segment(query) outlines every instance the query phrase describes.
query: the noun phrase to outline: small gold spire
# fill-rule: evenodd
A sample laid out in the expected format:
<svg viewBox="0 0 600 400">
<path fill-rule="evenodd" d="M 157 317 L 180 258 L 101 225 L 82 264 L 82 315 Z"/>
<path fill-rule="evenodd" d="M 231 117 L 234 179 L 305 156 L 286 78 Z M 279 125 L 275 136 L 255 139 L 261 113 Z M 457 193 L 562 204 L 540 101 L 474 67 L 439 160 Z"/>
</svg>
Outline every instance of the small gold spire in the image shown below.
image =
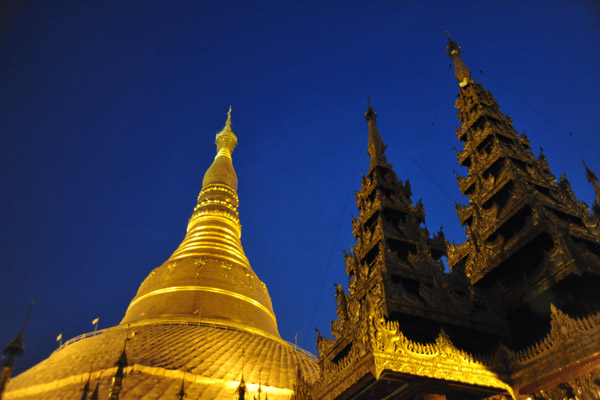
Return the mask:
<svg viewBox="0 0 600 400">
<path fill-rule="evenodd" d="M 583 158 L 582 157 L 581 161 L 586 170 L 586 179 L 588 182 L 593 184 L 598 182 L 598 176 L 592 171 L 589 168 L 586 164 Z"/>
<path fill-rule="evenodd" d="M 384 143 L 378 130 L 376 121 L 377 115 L 376 111 L 370 106 L 370 98 L 368 95 L 368 108 L 364 115 L 368 125 L 368 147 L 367 152 L 370 157 L 370 164 L 372 168 L 377 165 L 388 166 L 384 153 L 387 146 Z"/>
<path fill-rule="evenodd" d="M 227 114 L 227 118 L 225 126 L 223 130 L 232 131 L 231 126 L 231 118 L 232 106 L 230 106 Z"/>
<path fill-rule="evenodd" d="M 217 146 L 217 154 L 215 158 L 222 155 L 230 158 L 237 144 L 237 138 L 232 130 L 231 123 L 231 113 L 232 109 L 230 105 L 227 115 L 227 119 L 224 127 L 221 132 L 216 135 L 215 143 Z"/>
<path fill-rule="evenodd" d="M 216 135 L 215 142 L 217 149 L 214 161 L 205 174 L 203 181 L 203 189 L 212 184 L 225 184 L 237 192 L 237 177 L 232 162 L 232 154 L 237 144 L 237 138 L 231 128 L 231 107 L 230 105 L 225 125 L 221 131 Z"/>
<path fill-rule="evenodd" d="M 596 210 L 600 210 L 600 185 L 598 182 L 598 176 L 593 171 L 589 169 L 582 157 L 582 162 L 586 170 L 586 179 L 594 188 L 595 193 L 596 197 L 592 208 L 596 214 Z"/>
<path fill-rule="evenodd" d="M 366 111 L 364 116 L 367 122 L 369 122 L 372 120 L 376 120 L 377 116 L 377 114 L 374 109 L 372 109 L 370 102 L 370 94 L 367 93 L 367 97 L 368 105 L 367 111 Z"/>
<path fill-rule="evenodd" d="M 452 59 L 454 66 L 455 72 L 455 76 L 459 82 L 459 87 L 466 87 L 467 85 L 475 82 L 471 77 L 471 72 L 466 66 L 460 57 L 462 51 L 460 45 L 452 40 L 447 30 L 445 32 L 448 38 L 448 44 L 446 49 L 448 56 Z"/>
</svg>

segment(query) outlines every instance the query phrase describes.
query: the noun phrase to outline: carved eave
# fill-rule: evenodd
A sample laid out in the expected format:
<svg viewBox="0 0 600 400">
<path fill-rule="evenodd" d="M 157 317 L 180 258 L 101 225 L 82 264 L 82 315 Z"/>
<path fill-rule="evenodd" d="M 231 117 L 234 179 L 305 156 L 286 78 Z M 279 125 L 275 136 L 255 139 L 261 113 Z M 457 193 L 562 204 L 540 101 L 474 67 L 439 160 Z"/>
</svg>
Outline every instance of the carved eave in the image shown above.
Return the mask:
<svg viewBox="0 0 600 400">
<path fill-rule="evenodd" d="M 401 194 L 400 196 L 393 192 L 388 195 L 385 195 L 379 191 L 378 191 L 372 200 L 365 200 L 360 202 L 358 220 L 359 224 L 353 222 L 353 232 L 356 239 L 358 233 L 365 228 L 359 229 L 359 226 L 363 227 L 365 223 L 370 222 L 374 214 L 379 213 L 387 209 L 403 214 L 409 218 L 414 215 L 420 223 L 425 219 L 424 211 L 418 207 L 413 206 L 411 202 L 403 196 Z M 378 218 L 385 219 L 381 214 Z"/>
<path fill-rule="evenodd" d="M 355 360 L 347 359 L 346 364 L 335 369 L 322 374 L 322 379 L 312 386 L 311 394 L 313 399 L 331 400 L 340 398 L 339 396 L 355 387 L 363 386 L 366 383 L 371 382 L 376 379 L 375 374 L 376 372 L 374 358 L 372 354 L 368 354 L 361 357 L 356 356 Z"/>
<path fill-rule="evenodd" d="M 476 256 L 478 260 L 467 266 L 468 273 L 474 283 L 499 264 L 521 248 L 528 245 L 529 241 L 527 238 L 535 237 L 543 232 L 548 232 L 556 243 L 560 242 L 562 237 L 571 236 L 586 240 L 592 243 L 598 243 L 598 235 L 594 227 L 590 228 L 580 224 L 569 222 L 557 217 L 548 202 L 542 202 L 546 198 L 535 194 L 528 196 L 524 194 L 517 195 L 504 206 L 500 212 L 494 208 L 488 210 L 490 215 L 486 216 L 486 210 L 480 210 L 479 217 L 474 219 L 471 224 L 477 232 L 477 239 L 480 250 Z M 509 239 L 497 234 L 493 240 L 489 240 L 502 226 L 521 209 L 528 203 L 532 210 L 532 214 L 526 218 L 522 228 Z M 590 251 L 583 252 L 583 248 L 579 251 L 569 251 L 566 245 L 562 245 L 563 253 L 570 259 L 577 259 L 580 254 L 587 254 L 589 260 L 598 260 Z M 454 265 L 458 260 L 454 255 L 449 258 L 450 265 Z M 565 214 L 574 215 L 573 210 L 562 210 Z M 574 271 L 581 271 L 580 268 L 569 268 Z M 469 268 L 477 266 L 477 270 Z M 562 211 L 557 205 L 556 210 Z M 470 233 L 470 239 L 474 239 Z"/>
<path fill-rule="evenodd" d="M 426 378 L 430 378 L 463 383 L 496 389 L 500 392 L 512 392 L 511 388 L 505 381 L 502 361 L 493 356 L 482 357 L 472 355 L 457 348 L 443 331 L 440 334 L 434 343 L 422 344 L 408 340 L 398 329 L 397 324 L 387 323 L 385 327 L 379 329 L 377 333 L 381 333 L 375 344 L 375 359 L 377 376 L 381 375 L 384 371 L 388 371 Z"/>
<path fill-rule="evenodd" d="M 469 193 L 470 189 L 475 183 L 475 179 L 471 176 L 467 176 L 467 177 L 456 174 L 456 179 L 459 185 L 459 189 L 463 195 L 467 195 Z"/>
<path fill-rule="evenodd" d="M 455 108 L 462 110 L 466 110 L 471 108 L 477 104 L 483 104 L 491 106 L 497 103 L 489 91 L 485 90 L 481 84 L 474 84 L 460 90 L 455 103 Z"/>
<path fill-rule="evenodd" d="M 523 395 L 535 394 L 541 390 L 547 390 L 575 376 L 580 375 L 590 370 L 600 368 L 600 313 L 577 319 L 570 317 L 552 305 L 551 310 L 551 330 L 544 339 L 525 349 L 518 351 L 504 351 L 507 362 L 511 370 L 511 380 L 517 392 Z"/>
<path fill-rule="evenodd" d="M 472 166 L 469 170 L 479 174 L 483 174 L 491 168 L 499 159 L 503 159 L 506 162 L 512 164 L 516 162 L 520 162 L 525 165 L 533 163 L 533 156 L 528 157 L 527 153 L 519 152 L 515 149 L 505 144 L 497 139 L 497 136 L 494 136 L 492 149 L 489 153 L 484 152 L 472 157 L 476 164 Z M 510 165 L 514 169 L 518 169 L 517 167 Z"/>
<path fill-rule="evenodd" d="M 357 241 L 353 247 L 352 251 L 357 257 L 360 263 L 363 263 L 365 258 L 369 252 L 373 250 L 375 247 L 379 247 L 379 252 L 382 251 L 381 247 L 383 238 L 383 234 L 381 229 L 377 229 L 377 225 L 381 226 L 381 220 L 379 220 L 375 228 L 371 230 L 366 229 L 357 237 Z"/>
<path fill-rule="evenodd" d="M 473 128 L 473 127 L 480 119 L 484 118 L 487 120 L 491 119 L 497 123 L 502 123 L 504 116 L 499 109 L 484 107 L 482 107 L 475 110 L 475 112 L 467 113 L 460 111 L 457 113 L 460 121 L 464 129 L 468 130 Z"/>
<path fill-rule="evenodd" d="M 471 163 L 471 152 L 464 150 L 462 151 L 455 148 L 456 156 L 460 166 L 463 167 L 470 167 Z"/>
<path fill-rule="evenodd" d="M 422 285 L 419 291 L 420 296 L 415 296 L 405 292 L 387 299 L 386 304 L 388 308 L 401 313 L 420 317 L 437 322 L 441 325 L 448 324 L 465 328 L 477 332 L 482 332 L 499 338 L 507 338 L 509 333 L 508 324 L 500 314 L 493 314 L 491 308 L 485 308 L 481 310 L 474 309 L 474 303 L 464 296 L 453 293 L 447 293 L 439 292 L 437 288 L 433 288 Z M 456 310 L 460 307 L 460 311 Z"/>
<path fill-rule="evenodd" d="M 585 271 L 598 274 L 598 257 L 592 253 L 580 247 L 578 254 L 571 250 L 570 239 L 560 236 L 555 236 L 555 246 L 547 251 L 543 260 L 533 268 L 516 283 L 507 288 L 503 293 L 504 304 L 510 308 L 533 299 L 550 288 L 557 282 L 572 274 L 580 275 Z M 492 258 L 484 261 L 480 259 L 480 253 L 473 259 L 469 259 L 466 268 L 472 282 L 476 283 L 494 268 L 480 269 L 473 267 L 479 265 L 498 265 L 521 247 L 513 244 L 520 242 L 519 237 L 526 237 L 530 235 L 525 234 L 510 241 L 513 246 L 507 250 L 508 256 L 499 256 L 500 260 Z"/>
<path fill-rule="evenodd" d="M 459 244 L 451 243 L 453 244 L 448 243 L 447 248 L 448 253 L 447 256 L 448 263 L 451 270 L 460 262 L 466 257 L 468 256 L 471 250 L 472 243 L 468 241 Z"/>
<path fill-rule="evenodd" d="M 530 223 L 526 223 L 522 230 L 518 232 L 510 239 L 506 241 L 500 238 L 491 243 L 479 243 L 479 251 L 476 252 L 474 258 L 470 258 L 466 266 L 466 271 L 472 282 L 474 284 L 482 278 L 489 272 L 502 262 L 507 259 L 519 249 L 526 245 L 528 242 L 523 242 L 523 238 L 530 237 L 534 237 L 544 231 L 538 224 Z"/>
<path fill-rule="evenodd" d="M 528 276 L 519 281 L 516 285 L 510 287 L 510 291 L 505 292 L 504 297 L 504 301 L 507 307 L 513 307 L 523 302 L 530 301 L 548 289 L 556 282 L 564 278 L 572 273 L 581 273 L 573 259 L 569 258 L 570 254 L 565 252 L 562 245 L 558 244 L 554 248 L 547 252 L 543 260 L 533 269 L 529 271 Z"/>
<path fill-rule="evenodd" d="M 475 205 L 471 203 L 470 204 L 462 205 L 457 203 L 455 206 L 455 209 L 458 215 L 458 219 L 460 223 L 464 226 L 468 219 L 472 217 L 474 214 L 474 209 Z"/>
<path fill-rule="evenodd" d="M 471 226 L 478 227 L 478 235 L 482 240 L 487 238 L 528 203 L 533 210 L 541 207 L 556 211 L 573 218 L 579 218 L 580 223 L 576 223 L 553 216 L 554 222 L 574 235 L 584 237 L 589 240 L 595 241 L 598 232 L 594 225 L 585 226 L 584 220 L 586 215 L 583 211 L 581 206 L 574 198 L 565 195 L 555 186 L 547 187 L 547 194 L 543 193 L 521 180 L 515 180 L 515 186 L 512 190 L 512 194 L 507 203 L 500 209 L 495 205 L 487 209 L 478 208 L 477 213 L 474 208 L 479 207 L 473 203 L 466 205 L 457 205 L 456 209 L 461 225 L 467 223 Z M 490 178 L 489 182 L 484 183 L 490 192 L 492 196 L 508 183 L 494 185 L 494 180 Z M 484 199 L 489 199 L 487 195 Z M 571 201 L 566 198 L 570 197 Z"/>
<path fill-rule="evenodd" d="M 378 389 L 378 383 L 383 383 L 391 379 L 395 386 L 389 387 L 386 395 L 404 385 L 417 388 L 418 382 L 426 379 L 429 384 L 444 384 L 460 393 L 461 387 L 469 386 L 469 390 L 479 390 L 487 395 L 500 394 L 512 394 L 512 389 L 508 383 L 504 361 L 496 355 L 480 356 L 472 355 L 457 348 L 442 330 L 434 343 L 419 343 L 407 339 L 401 331 L 397 322 L 387 322 L 379 313 L 375 312 L 368 317 L 368 329 L 365 336 L 367 353 L 361 354 L 358 348 L 353 347 L 347 355 L 335 365 L 323 371 L 322 378 L 313 388 L 313 395 L 315 399 L 331 400 L 350 395 L 357 386 L 368 387 L 374 390 Z"/>
</svg>

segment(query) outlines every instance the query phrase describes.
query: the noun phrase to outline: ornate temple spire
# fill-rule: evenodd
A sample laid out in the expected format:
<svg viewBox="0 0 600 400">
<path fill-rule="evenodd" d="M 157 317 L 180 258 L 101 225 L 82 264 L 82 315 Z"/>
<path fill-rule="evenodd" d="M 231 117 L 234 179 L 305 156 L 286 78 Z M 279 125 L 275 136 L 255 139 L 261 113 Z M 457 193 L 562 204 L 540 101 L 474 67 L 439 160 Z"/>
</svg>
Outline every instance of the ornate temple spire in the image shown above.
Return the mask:
<svg viewBox="0 0 600 400">
<path fill-rule="evenodd" d="M 378 130 L 377 123 L 376 124 L 377 115 L 376 111 L 371 107 L 369 98 L 368 103 L 368 107 L 364 115 L 368 125 L 368 148 L 367 152 L 370 157 L 370 164 L 372 168 L 377 165 L 388 166 L 384 153 L 387 146 L 384 143 Z"/>
<path fill-rule="evenodd" d="M 598 182 L 598 176 L 592 171 L 588 167 L 582 158 L 582 162 L 586 170 L 586 178 L 589 183 L 594 187 L 595 195 L 595 200 L 592 206 L 592 209 L 594 213 L 600 216 L 600 186 Z"/>
<path fill-rule="evenodd" d="M 32 312 L 35 301 L 32 301 L 28 312 L 19 334 L 10 342 L 6 346 L 3 352 L 5 359 L 0 372 L 0 400 L 2 399 L 3 393 L 15 367 L 17 358 L 23 355 L 25 349 L 24 332 Z"/>
<path fill-rule="evenodd" d="M 466 229 L 467 243 L 448 246 L 448 263 L 451 269 L 458 267 L 463 268 L 477 293 L 501 293 L 501 307 L 505 309 L 507 321 L 511 327 L 509 337 L 512 347 L 521 348 L 539 341 L 544 332 L 533 329 L 544 324 L 550 316 L 550 298 L 567 299 L 563 307 L 572 313 L 597 307 L 600 300 L 585 297 L 585 289 L 573 294 L 569 287 L 592 285 L 592 276 L 599 275 L 596 265 L 600 264 L 600 236 L 595 218 L 590 218 L 588 207 L 576 198 L 565 175 L 556 180 L 542 151 L 538 157 L 533 154 L 528 137 L 517 132 L 509 115 L 503 113 L 491 93 L 470 78 L 470 73 L 459 58 L 461 47 L 450 39 L 446 51 L 453 58 L 457 77 L 461 83 L 455 106 L 461 126 L 455 131 L 463 149 L 457 153 L 459 164 L 467 169 L 469 175 L 456 177 L 461 191 L 468 198 L 469 204 L 456 206 L 460 222 Z M 598 178 L 588 169 L 588 179 L 593 183 Z M 562 280 L 571 282 L 567 286 Z"/>
<path fill-rule="evenodd" d="M 471 83 L 474 83 L 474 81 L 471 77 L 471 71 L 467 67 L 460 57 L 460 53 L 462 52 L 460 45 L 451 39 L 449 34 L 446 30 L 445 32 L 448 38 L 447 52 L 448 56 L 452 59 L 454 66 L 455 72 L 455 76 L 459 82 L 459 87 L 464 87 Z"/>
<path fill-rule="evenodd" d="M 216 156 L 204 176 L 202 187 L 192 215 L 188 222 L 186 237 L 166 262 L 151 273 L 141 285 L 136 296 L 130 304 L 122 323 L 178 320 L 194 323 L 221 324 L 279 338 L 276 319 L 266 286 L 252 270 L 241 243 L 241 227 L 238 210 L 237 178 L 232 161 L 232 154 L 237 144 L 237 136 L 233 133 L 230 107 L 225 125 L 216 136 Z"/>
</svg>

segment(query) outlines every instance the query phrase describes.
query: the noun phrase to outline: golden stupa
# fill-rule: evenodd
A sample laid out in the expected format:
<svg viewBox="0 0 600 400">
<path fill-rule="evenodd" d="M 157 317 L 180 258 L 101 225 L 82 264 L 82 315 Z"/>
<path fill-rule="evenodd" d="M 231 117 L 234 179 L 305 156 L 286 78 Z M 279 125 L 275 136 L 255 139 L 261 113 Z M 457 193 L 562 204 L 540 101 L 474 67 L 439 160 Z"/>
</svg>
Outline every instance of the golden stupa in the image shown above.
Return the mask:
<svg viewBox="0 0 600 400">
<path fill-rule="evenodd" d="M 217 155 L 205 175 L 197 204 L 189 221 L 185 238 L 165 263 L 152 271 L 142 284 L 118 326 L 83 335 L 67 342 L 45 360 L 10 381 L 2 399 L 91 399 L 95 398 L 128 399 L 237 399 L 240 391 L 245 391 L 246 398 L 266 396 L 271 400 L 290 399 L 299 373 L 309 381 L 317 380 L 318 368 L 314 356 L 280 339 L 268 289 L 252 269 L 241 245 L 241 227 L 238 214 L 237 179 L 232 162 L 232 153 L 238 141 L 231 128 L 231 108 L 225 126 L 216 136 Z"/>
</svg>

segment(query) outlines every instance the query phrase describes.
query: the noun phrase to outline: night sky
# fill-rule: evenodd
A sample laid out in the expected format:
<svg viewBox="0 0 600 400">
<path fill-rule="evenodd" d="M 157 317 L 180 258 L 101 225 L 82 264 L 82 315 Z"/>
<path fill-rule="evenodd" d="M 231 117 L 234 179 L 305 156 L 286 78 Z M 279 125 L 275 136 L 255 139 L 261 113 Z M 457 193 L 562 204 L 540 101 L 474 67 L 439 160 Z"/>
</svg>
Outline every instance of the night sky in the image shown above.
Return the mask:
<svg viewBox="0 0 600 400">
<path fill-rule="evenodd" d="M 62 332 L 65 340 L 94 329 L 90 321 L 100 316 L 99 329 L 118 324 L 143 279 L 170 256 L 182 239 L 205 173 L 215 156 L 214 136 L 224 125 L 228 106 L 233 106 L 233 129 L 240 143 L 232 156 L 238 177 L 243 246 L 253 268 L 269 289 L 282 337 L 314 352 L 315 327 L 328 334 L 335 311 L 333 282 L 347 283 L 341 250 L 352 248 L 351 215 L 357 215 L 354 193 L 367 169 L 366 93 L 370 93 L 384 141 L 388 144 L 387 157 L 401 179 L 411 178 L 414 201 L 423 200 L 431 234 L 442 226 L 449 241 L 464 242 L 464 229 L 457 220 L 453 200 L 464 203 L 452 170 L 467 175 L 458 165 L 453 148 L 460 146 L 453 129 L 458 123 L 454 107 L 458 87 L 445 52 L 447 29 L 463 49 L 463 58 L 475 78 L 493 93 L 503 112 L 510 114 L 518 131 L 526 131 L 536 155 L 542 146 L 555 176 L 565 172 L 577 197 L 591 205 L 594 194 L 586 180 L 580 158 L 600 174 L 600 7 L 597 1 L 350 2 L 106 1 L 0 1 L 0 344 L 4 345 L 18 333 L 32 298 L 37 301 L 26 334 L 26 351 L 17 368 L 20 372 L 47 357 L 57 347 L 56 336 Z"/>
</svg>

